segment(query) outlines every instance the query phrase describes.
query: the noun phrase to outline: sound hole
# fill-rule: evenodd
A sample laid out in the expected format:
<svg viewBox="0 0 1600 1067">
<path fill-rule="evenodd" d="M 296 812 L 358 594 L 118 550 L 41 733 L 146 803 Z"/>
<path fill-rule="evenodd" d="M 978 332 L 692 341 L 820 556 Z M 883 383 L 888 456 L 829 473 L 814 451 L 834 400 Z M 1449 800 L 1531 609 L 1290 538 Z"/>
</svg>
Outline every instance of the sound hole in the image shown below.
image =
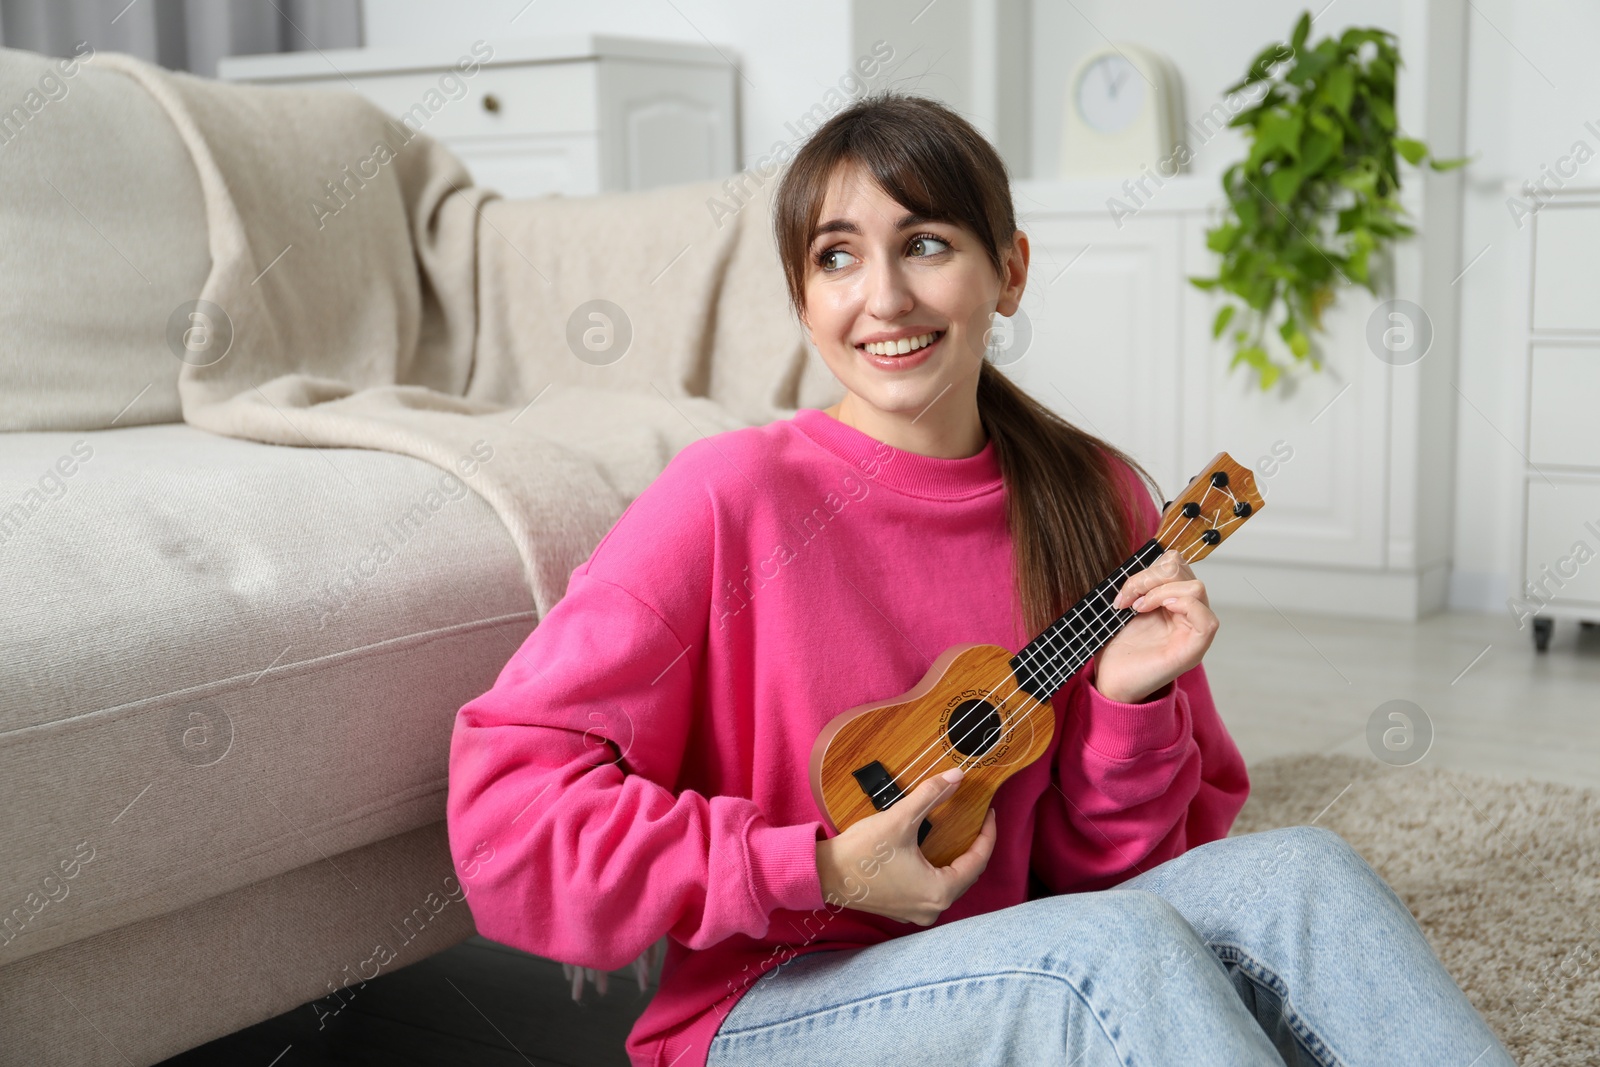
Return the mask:
<svg viewBox="0 0 1600 1067">
<path fill-rule="evenodd" d="M 947 735 L 952 745 L 965 756 L 969 757 L 982 755 L 992 748 L 1001 735 L 1002 725 L 999 713 L 993 706 L 983 700 L 966 700 L 958 706 L 947 730 Z"/>
</svg>

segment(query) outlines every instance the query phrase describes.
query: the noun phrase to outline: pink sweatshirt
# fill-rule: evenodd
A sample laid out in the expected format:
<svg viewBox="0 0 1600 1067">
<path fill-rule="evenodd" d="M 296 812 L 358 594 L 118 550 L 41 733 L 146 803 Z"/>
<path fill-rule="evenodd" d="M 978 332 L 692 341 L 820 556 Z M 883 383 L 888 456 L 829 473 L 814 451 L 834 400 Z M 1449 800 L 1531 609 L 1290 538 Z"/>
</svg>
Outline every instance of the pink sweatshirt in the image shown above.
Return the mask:
<svg viewBox="0 0 1600 1067">
<path fill-rule="evenodd" d="M 940 459 L 892 448 L 814 408 L 789 419 L 705 437 L 679 452 L 572 573 L 565 595 L 530 634 L 488 691 L 460 708 L 453 732 L 447 813 L 450 844 L 480 934 L 543 957 L 603 970 L 619 969 L 669 934 L 660 986 L 625 1043 L 634 1067 L 702 1067 L 720 1023 L 761 974 L 799 952 L 869 945 L 925 928 L 824 903 L 814 844 L 830 835 L 807 782 L 810 751 L 820 731 L 836 713 L 909 690 L 947 646 L 978 641 L 1017 650 L 1027 642 L 1013 588 L 1003 482 L 992 442 L 972 458 Z M 1007 780 L 994 796 L 998 842 L 985 872 L 938 920 L 940 925 L 1051 894 L 1107 888 L 1227 832 L 1249 793 L 1246 771 L 1197 667 L 1138 706 L 1108 701 L 1086 682 L 1092 663 L 1055 694 L 1056 733 L 1046 754 Z M 1157 510 L 1128 471 L 1139 530 L 1129 553 L 1154 533 Z"/>
</svg>

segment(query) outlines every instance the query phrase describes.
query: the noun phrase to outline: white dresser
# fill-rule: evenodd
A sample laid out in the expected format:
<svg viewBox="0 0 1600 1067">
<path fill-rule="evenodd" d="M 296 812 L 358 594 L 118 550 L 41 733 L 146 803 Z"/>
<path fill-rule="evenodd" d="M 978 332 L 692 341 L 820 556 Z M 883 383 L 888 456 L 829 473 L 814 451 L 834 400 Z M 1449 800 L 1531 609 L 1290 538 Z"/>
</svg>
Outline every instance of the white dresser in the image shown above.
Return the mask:
<svg viewBox="0 0 1600 1067">
<path fill-rule="evenodd" d="M 1519 248 L 1523 278 L 1517 382 L 1523 391 L 1515 407 L 1521 420 L 1514 438 L 1524 458 L 1518 473 L 1521 512 L 1513 540 L 1516 554 L 1511 573 L 1524 583 L 1507 604 L 1524 629 L 1531 629 L 1536 647 L 1544 651 L 1557 618 L 1600 621 L 1600 303 L 1593 284 L 1600 271 L 1600 188 L 1565 188 L 1539 209 L 1522 233 Z"/>
<path fill-rule="evenodd" d="M 361 48 L 225 58 L 218 65 L 221 80 L 358 91 L 408 126 L 434 137 L 462 159 L 477 183 L 513 198 L 554 194 L 577 195 L 643 189 L 715 178 L 734 173 L 737 168 L 736 70 L 724 56 L 734 53 L 702 45 L 595 34 L 473 42 L 434 47 Z"/>
</svg>

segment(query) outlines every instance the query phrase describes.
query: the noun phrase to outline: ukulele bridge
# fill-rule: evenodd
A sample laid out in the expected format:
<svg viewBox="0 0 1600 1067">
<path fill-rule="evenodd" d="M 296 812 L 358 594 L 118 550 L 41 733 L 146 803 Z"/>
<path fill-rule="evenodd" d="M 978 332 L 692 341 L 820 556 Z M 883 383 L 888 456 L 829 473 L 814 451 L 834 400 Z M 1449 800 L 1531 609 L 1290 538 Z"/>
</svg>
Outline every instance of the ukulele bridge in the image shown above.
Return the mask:
<svg viewBox="0 0 1600 1067">
<path fill-rule="evenodd" d="M 902 797 L 903 790 L 880 761 L 875 760 L 870 763 L 856 769 L 852 773 L 874 807 L 879 811 L 886 810 Z M 933 828 L 930 821 L 924 817 L 918 831 L 917 840 L 919 847 Z"/>
</svg>

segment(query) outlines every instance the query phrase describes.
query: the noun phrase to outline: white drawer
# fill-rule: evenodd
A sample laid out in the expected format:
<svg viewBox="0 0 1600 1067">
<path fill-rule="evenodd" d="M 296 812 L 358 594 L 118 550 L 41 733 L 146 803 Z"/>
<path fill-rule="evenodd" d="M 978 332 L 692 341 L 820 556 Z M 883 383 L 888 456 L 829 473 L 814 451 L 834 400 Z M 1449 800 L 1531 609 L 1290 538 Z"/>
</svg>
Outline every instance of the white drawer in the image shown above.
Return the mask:
<svg viewBox="0 0 1600 1067">
<path fill-rule="evenodd" d="M 1536 476 L 1528 484 L 1528 516 L 1524 574 L 1541 600 L 1570 605 L 1600 605 L 1600 481 L 1554 478 L 1551 485 Z"/>
<path fill-rule="evenodd" d="M 589 133 L 599 130 L 597 68 L 592 60 L 532 64 L 481 66 L 470 78 L 457 71 L 417 71 L 276 81 L 271 84 L 291 87 L 355 89 L 385 111 L 437 139 Z"/>
<path fill-rule="evenodd" d="M 1571 346 L 1536 345 L 1532 348 L 1529 411 L 1529 459 L 1534 465 L 1546 464 L 1600 467 L 1600 345 Z"/>
<path fill-rule="evenodd" d="M 1551 204 L 1541 209 L 1535 217 L 1532 325 L 1535 330 L 1600 330 L 1600 300 L 1596 300 L 1593 279 L 1600 274 L 1600 203 L 1570 206 Z"/>
<path fill-rule="evenodd" d="M 507 198 L 531 198 L 554 194 L 573 196 L 591 195 L 601 191 L 599 135 L 590 134 L 484 139 L 456 139 L 442 142 L 467 167 L 476 185 L 494 190 Z"/>
</svg>

